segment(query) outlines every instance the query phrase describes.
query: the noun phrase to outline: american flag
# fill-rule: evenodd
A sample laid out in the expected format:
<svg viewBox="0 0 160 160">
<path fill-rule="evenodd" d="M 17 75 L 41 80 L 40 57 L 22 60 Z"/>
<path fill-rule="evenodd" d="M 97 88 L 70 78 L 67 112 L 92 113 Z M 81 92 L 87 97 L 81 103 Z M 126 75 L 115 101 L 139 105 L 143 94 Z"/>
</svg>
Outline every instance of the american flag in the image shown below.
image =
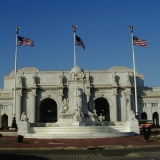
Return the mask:
<svg viewBox="0 0 160 160">
<path fill-rule="evenodd" d="M 84 49 L 85 51 L 85 46 L 82 40 L 81 41 L 81 37 L 80 39 L 76 34 L 76 44 L 74 45 L 82 46 Z"/>
<path fill-rule="evenodd" d="M 34 45 L 34 41 L 29 38 L 22 37 L 18 36 L 18 46 L 29 46 L 33 47 Z"/>
<path fill-rule="evenodd" d="M 148 47 L 147 41 L 145 40 L 143 40 L 135 36 L 133 36 L 133 45 L 139 45 L 144 47 Z"/>
</svg>

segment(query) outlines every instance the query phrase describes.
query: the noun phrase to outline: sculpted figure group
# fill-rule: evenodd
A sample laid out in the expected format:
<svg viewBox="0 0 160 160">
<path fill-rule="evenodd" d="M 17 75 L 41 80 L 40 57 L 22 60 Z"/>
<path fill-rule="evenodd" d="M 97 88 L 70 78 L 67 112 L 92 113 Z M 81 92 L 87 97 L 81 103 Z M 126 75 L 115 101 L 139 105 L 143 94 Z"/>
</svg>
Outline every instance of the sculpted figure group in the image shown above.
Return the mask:
<svg viewBox="0 0 160 160">
<path fill-rule="evenodd" d="M 74 104 L 76 113 L 75 117 L 76 121 L 80 121 L 81 119 L 81 115 L 83 115 L 82 110 L 82 92 L 79 87 L 77 88 L 76 89 L 74 93 Z"/>
</svg>

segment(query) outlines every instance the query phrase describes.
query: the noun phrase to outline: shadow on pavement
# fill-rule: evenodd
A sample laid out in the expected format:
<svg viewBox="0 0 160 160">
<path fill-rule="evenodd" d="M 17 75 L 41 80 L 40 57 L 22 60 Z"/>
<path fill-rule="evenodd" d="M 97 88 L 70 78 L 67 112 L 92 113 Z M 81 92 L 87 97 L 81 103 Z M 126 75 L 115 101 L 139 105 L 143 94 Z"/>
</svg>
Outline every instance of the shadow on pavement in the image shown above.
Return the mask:
<svg viewBox="0 0 160 160">
<path fill-rule="evenodd" d="M 14 159 L 15 160 L 47 160 L 49 159 L 44 157 L 32 155 L 23 155 L 9 154 L 0 154 L 0 157 L 5 159 L 8 160 Z"/>
</svg>

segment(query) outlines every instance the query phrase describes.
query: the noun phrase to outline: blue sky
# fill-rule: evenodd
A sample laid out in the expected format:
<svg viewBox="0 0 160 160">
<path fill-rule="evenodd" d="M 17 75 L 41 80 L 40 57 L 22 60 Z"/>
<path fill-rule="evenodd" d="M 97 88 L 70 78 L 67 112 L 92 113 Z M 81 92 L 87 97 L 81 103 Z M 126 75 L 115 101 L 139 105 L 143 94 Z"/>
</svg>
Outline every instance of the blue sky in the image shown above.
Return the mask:
<svg viewBox="0 0 160 160">
<path fill-rule="evenodd" d="M 81 67 L 85 70 L 107 70 L 114 66 L 124 66 L 129 68 L 133 68 L 131 37 L 129 25 L 134 25 L 134 35 L 140 38 L 148 41 L 149 48 L 137 46 L 133 47 L 135 48 L 136 70 L 145 76 L 145 86 L 160 86 L 160 61 L 160 30 L 159 32 L 160 25 L 160 0 L 154 0 L 151 1 L 143 0 L 64 0 L 1 0 L 0 3 L 0 60 L 1 67 L 0 72 L 0 88 L 3 88 L 3 77 L 9 75 L 12 70 L 14 70 L 15 44 L 15 26 L 20 26 L 19 36 L 27 37 L 34 40 L 35 45 L 34 47 L 22 46 L 18 47 L 18 52 L 17 69 L 20 69 L 24 67 L 35 67 L 40 70 L 70 70 L 74 67 L 73 32 L 72 25 L 78 25 L 77 31 L 77 35 L 82 39 L 86 46 L 86 50 L 79 46 L 76 48 L 77 56 L 77 65 Z"/>
</svg>

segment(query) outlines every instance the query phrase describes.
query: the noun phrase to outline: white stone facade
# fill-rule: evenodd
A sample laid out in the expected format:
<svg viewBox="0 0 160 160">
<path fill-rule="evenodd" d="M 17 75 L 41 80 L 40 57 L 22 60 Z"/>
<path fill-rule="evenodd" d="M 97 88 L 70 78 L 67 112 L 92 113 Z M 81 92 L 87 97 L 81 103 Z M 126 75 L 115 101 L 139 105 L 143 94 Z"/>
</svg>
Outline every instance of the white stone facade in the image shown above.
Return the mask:
<svg viewBox="0 0 160 160">
<path fill-rule="evenodd" d="M 40 71 L 35 68 L 23 68 L 17 71 L 16 82 L 16 104 L 15 113 L 17 124 L 19 123 L 22 113 L 25 112 L 29 121 L 32 125 L 36 124 L 40 126 L 44 124 L 47 126 L 69 126 L 80 125 L 85 126 L 108 125 L 115 125 L 119 123 L 125 123 L 128 119 L 132 109 L 135 113 L 134 96 L 134 85 L 133 70 L 122 66 L 116 66 L 106 70 L 97 70 L 85 71 L 79 67 L 72 68 L 71 71 Z M 136 72 L 137 87 L 138 95 L 138 109 L 139 119 L 143 118 L 152 119 L 156 125 L 159 125 L 160 103 L 160 88 L 148 88 L 144 87 L 144 76 Z M 4 76 L 4 89 L 0 89 L 0 107 L 1 105 L 0 114 L 0 126 L 4 126 L 6 127 L 11 126 L 14 112 L 14 71 L 12 71 L 9 76 Z M 79 91 L 77 98 L 75 97 L 77 88 Z"/>
</svg>

